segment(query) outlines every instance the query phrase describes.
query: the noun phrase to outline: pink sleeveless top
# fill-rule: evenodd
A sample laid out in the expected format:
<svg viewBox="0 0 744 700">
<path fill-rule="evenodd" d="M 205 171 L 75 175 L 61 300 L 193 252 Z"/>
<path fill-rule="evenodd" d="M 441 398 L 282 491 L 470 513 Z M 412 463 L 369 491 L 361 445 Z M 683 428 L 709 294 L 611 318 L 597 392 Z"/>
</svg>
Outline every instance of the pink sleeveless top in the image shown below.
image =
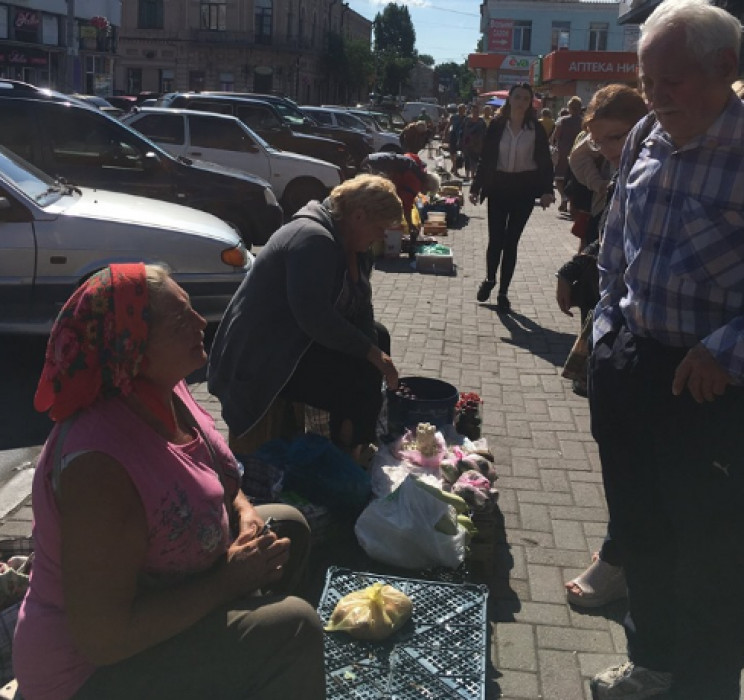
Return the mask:
<svg viewBox="0 0 744 700">
<path fill-rule="evenodd" d="M 183 382 L 174 389 L 198 424 L 201 434 L 186 445 L 171 444 L 145 423 L 119 398 L 102 400 L 77 415 L 65 438 L 60 457 L 82 451 L 98 451 L 111 456 L 126 470 L 142 501 L 147 518 L 148 547 L 142 573 L 147 578 L 156 580 L 187 576 L 208 569 L 226 550 L 231 541 L 222 485 L 212 465 L 222 469 L 231 500 L 237 492 L 240 478 L 236 461 L 208 414 L 197 405 Z M 56 425 L 47 441 L 35 471 L 32 493 L 33 498 L 35 557 L 29 590 L 21 606 L 13 647 L 14 670 L 24 700 L 63 700 L 72 696 L 96 668 L 77 652 L 69 634 L 64 609 L 61 569 L 60 517 L 52 482 L 57 440 L 62 426 Z M 210 440 L 212 451 L 203 443 L 202 434 Z"/>
</svg>

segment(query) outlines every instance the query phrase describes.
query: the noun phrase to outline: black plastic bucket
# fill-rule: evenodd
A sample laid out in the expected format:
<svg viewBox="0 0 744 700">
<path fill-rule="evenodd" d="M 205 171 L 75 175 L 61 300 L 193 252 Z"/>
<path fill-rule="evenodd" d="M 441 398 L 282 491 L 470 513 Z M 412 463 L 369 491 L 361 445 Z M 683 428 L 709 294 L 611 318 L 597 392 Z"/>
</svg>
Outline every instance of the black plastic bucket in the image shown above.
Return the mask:
<svg viewBox="0 0 744 700">
<path fill-rule="evenodd" d="M 387 396 L 388 432 L 394 434 L 402 434 L 406 428 L 415 428 L 418 423 L 426 422 L 434 425 L 439 428 L 453 424 L 455 407 L 459 396 L 457 388 L 450 384 L 441 380 L 424 377 L 402 377 L 399 382 L 412 391 L 413 397 L 403 396 L 395 391 L 388 389 Z"/>
</svg>

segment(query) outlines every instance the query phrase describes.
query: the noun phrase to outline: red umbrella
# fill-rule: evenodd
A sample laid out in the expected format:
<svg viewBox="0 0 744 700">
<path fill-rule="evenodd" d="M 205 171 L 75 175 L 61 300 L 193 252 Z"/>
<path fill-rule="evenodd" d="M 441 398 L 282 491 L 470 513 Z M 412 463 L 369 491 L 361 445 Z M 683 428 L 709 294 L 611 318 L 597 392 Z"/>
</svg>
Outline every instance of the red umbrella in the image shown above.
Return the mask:
<svg viewBox="0 0 744 700">
<path fill-rule="evenodd" d="M 509 90 L 499 90 L 485 93 L 480 93 L 479 97 L 483 98 L 484 97 L 493 98 L 493 100 L 486 103 L 491 104 L 495 106 L 499 106 L 505 103 L 509 95 Z M 533 99 L 533 106 L 536 110 L 540 110 L 543 106 L 541 100 L 535 96 Z"/>
</svg>

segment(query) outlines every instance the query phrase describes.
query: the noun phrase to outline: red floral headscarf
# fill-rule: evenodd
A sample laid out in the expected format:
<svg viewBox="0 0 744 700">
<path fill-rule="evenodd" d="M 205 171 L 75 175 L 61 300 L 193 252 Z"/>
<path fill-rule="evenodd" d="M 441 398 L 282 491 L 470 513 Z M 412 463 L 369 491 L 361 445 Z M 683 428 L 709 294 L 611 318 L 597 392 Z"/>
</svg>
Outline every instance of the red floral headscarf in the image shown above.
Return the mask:
<svg viewBox="0 0 744 700">
<path fill-rule="evenodd" d="M 41 412 L 48 411 L 52 420 L 60 422 L 93 403 L 100 397 L 131 394 L 133 387 L 132 381 L 142 369 L 149 330 L 149 309 L 145 267 L 143 263 L 111 265 L 92 276 L 68 299 L 55 322 L 46 349 L 45 362 L 34 399 L 34 407 Z"/>
</svg>

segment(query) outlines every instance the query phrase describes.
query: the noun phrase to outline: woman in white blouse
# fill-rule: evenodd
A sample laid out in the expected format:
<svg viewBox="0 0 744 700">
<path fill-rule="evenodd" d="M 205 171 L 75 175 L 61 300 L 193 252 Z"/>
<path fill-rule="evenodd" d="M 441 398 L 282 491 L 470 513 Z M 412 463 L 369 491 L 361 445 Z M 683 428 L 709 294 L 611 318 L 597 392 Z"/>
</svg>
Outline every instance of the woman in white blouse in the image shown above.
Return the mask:
<svg viewBox="0 0 744 700">
<path fill-rule="evenodd" d="M 537 199 L 544 209 L 556 201 L 553 192 L 553 168 L 547 137 L 539 123 L 533 105 L 533 92 L 530 84 L 524 83 L 511 87 L 507 101 L 490 123 L 475 177 L 471 186 L 470 201 L 476 204 L 487 198 L 489 239 L 486 255 L 487 273 L 477 292 L 477 300 L 485 303 L 496 285 L 496 275 L 500 264 L 501 270 L 496 308 L 506 313 L 512 310 L 507 294 L 516 264 L 519 240 Z"/>
</svg>

